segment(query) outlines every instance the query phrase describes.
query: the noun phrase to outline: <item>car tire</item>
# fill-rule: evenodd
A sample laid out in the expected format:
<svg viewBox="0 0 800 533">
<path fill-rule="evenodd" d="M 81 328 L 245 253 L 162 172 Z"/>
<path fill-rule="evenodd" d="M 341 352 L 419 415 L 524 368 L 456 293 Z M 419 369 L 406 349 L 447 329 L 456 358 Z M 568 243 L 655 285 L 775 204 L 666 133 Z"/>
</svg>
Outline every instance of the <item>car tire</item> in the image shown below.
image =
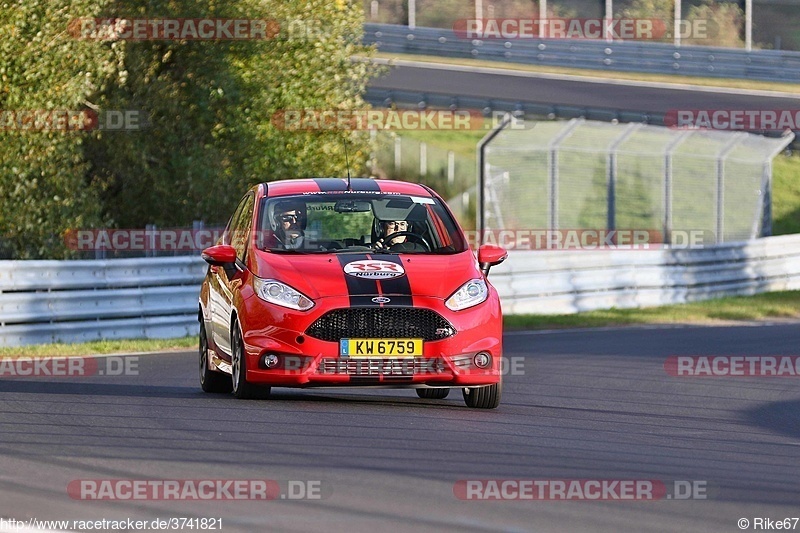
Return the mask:
<svg viewBox="0 0 800 533">
<path fill-rule="evenodd" d="M 418 396 L 423 399 L 442 399 L 446 398 L 449 394 L 450 390 L 449 388 L 433 388 L 427 389 L 423 388 L 415 389 Z"/>
<path fill-rule="evenodd" d="M 227 375 L 210 369 L 208 358 L 208 341 L 204 325 L 201 321 L 199 336 L 199 364 L 200 384 L 203 391 L 207 393 L 230 393 L 232 389 L 232 384 Z"/>
<path fill-rule="evenodd" d="M 232 358 L 231 365 L 232 369 L 231 378 L 232 390 L 235 397 L 239 399 L 262 399 L 268 397 L 271 391 L 270 387 L 259 386 L 246 381 L 246 377 L 247 363 L 244 354 L 244 347 L 239 326 L 238 321 L 234 321 L 232 329 L 231 341 L 231 348 Z"/>
<path fill-rule="evenodd" d="M 464 400 L 467 406 L 471 408 L 488 409 L 493 409 L 499 406 L 502 390 L 502 382 L 497 382 L 499 383 L 487 386 L 466 388 L 462 390 Z"/>
</svg>

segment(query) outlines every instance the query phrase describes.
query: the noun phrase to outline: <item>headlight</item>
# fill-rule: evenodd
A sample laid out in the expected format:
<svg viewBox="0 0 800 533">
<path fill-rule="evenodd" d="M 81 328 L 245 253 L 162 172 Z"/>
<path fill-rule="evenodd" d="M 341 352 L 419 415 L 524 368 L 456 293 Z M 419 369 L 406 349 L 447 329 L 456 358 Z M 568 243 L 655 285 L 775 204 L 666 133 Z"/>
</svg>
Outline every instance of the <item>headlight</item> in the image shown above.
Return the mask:
<svg viewBox="0 0 800 533">
<path fill-rule="evenodd" d="M 256 293 L 261 299 L 274 304 L 298 310 L 305 311 L 314 306 L 314 303 L 304 295 L 291 287 L 278 281 L 271 279 L 262 279 L 254 276 L 254 286 Z"/>
<path fill-rule="evenodd" d="M 445 305 L 451 310 L 456 311 L 468 308 L 479 304 L 485 301 L 488 296 L 488 289 L 483 279 L 473 279 L 465 284 L 446 300 Z"/>
</svg>

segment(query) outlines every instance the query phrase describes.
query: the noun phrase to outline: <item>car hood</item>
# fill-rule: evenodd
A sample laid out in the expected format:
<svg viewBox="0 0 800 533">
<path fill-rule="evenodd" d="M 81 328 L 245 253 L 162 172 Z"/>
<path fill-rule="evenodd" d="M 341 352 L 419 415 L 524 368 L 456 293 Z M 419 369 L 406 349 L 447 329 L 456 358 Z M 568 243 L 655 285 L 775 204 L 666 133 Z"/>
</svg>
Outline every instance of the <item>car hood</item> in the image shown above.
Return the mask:
<svg viewBox="0 0 800 533">
<path fill-rule="evenodd" d="M 278 280 L 291 286 L 313 299 L 332 296 L 371 296 L 422 296 L 446 299 L 469 280 L 482 277 L 475 257 L 470 250 L 452 255 L 396 254 L 289 254 L 258 251 L 255 263 L 251 267 L 255 276 Z M 393 298 L 397 303 L 402 300 Z"/>
</svg>

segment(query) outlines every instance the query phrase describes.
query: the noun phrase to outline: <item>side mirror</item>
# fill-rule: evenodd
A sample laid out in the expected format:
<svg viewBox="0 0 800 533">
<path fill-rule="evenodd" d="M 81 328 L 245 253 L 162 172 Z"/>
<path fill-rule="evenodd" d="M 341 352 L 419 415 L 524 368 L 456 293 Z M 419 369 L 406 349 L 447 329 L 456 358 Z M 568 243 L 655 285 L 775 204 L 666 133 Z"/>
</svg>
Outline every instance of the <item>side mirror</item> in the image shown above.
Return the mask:
<svg viewBox="0 0 800 533">
<path fill-rule="evenodd" d="M 229 266 L 237 262 L 236 249 L 229 245 L 217 245 L 205 249 L 202 253 L 202 258 L 212 266 Z"/>
<path fill-rule="evenodd" d="M 502 263 L 507 258 L 508 252 L 503 248 L 495 245 L 487 244 L 479 246 L 478 253 L 478 260 L 481 272 L 486 276 L 488 276 L 489 271 L 492 266 Z"/>
</svg>

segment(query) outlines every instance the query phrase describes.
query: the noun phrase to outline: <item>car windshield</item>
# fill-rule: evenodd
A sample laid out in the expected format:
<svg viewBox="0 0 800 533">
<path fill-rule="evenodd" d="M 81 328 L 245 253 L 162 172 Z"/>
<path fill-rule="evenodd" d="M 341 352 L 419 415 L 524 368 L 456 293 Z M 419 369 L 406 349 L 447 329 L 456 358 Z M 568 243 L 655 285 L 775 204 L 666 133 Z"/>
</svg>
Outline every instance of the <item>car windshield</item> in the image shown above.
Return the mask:
<svg viewBox="0 0 800 533">
<path fill-rule="evenodd" d="M 449 212 L 437 198 L 385 193 L 343 193 L 339 192 L 263 198 L 259 210 L 258 248 L 277 253 L 386 253 L 451 254 L 466 251 L 468 247 L 461 231 Z"/>
</svg>

